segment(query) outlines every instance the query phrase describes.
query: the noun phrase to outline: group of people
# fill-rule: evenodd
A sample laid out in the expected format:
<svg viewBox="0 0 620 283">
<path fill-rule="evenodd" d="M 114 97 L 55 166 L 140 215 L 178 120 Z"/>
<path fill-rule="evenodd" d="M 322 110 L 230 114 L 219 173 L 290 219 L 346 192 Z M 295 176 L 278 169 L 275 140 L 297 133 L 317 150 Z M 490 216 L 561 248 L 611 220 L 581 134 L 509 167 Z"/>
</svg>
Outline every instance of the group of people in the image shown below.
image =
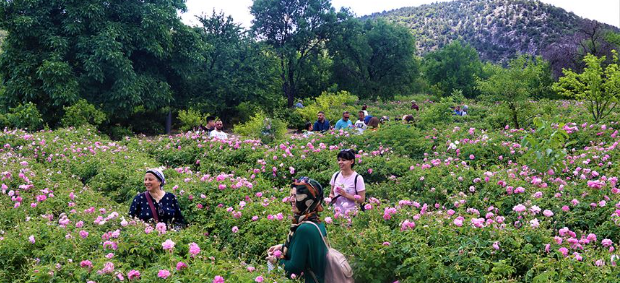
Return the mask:
<svg viewBox="0 0 620 283">
<path fill-rule="evenodd" d="M 458 105 L 456 107 L 452 107 L 453 113 L 453 115 L 462 116 L 466 116 L 468 111 L 469 111 L 468 106 L 469 105 L 463 105 L 462 107 Z"/>
<path fill-rule="evenodd" d="M 213 137 L 217 138 L 221 140 L 225 140 L 228 139 L 228 135 L 223 130 L 223 124 L 222 120 L 218 119 L 216 119 L 212 116 L 208 116 L 207 118 L 207 122 L 206 126 L 201 125 L 199 126 L 199 130 L 207 133 L 209 137 Z"/>
<path fill-rule="evenodd" d="M 333 205 L 333 210 L 337 217 L 341 215 L 345 217 L 351 216 L 359 211 L 366 198 L 366 190 L 363 177 L 353 170 L 356 162 L 356 152 L 351 149 L 344 149 L 339 152 L 336 157 L 340 169 L 333 174 L 330 180 L 330 189 L 327 200 L 323 189 L 320 183 L 313 179 L 306 177 L 301 177 L 292 183 L 288 199 L 291 205 L 292 221 L 285 243 L 272 246 L 266 251 L 266 258 L 270 265 L 280 264 L 290 278 L 293 274 L 299 275 L 303 274 L 306 282 L 325 282 L 325 273 L 327 261 L 326 257 L 328 249 L 325 239 L 327 232 L 319 213 L 323 211 L 326 203 Z M 175 195 L 164 190 L 166 179 L 161 169 L 148 169 L 144 176 L 144 183 L 145 191 L 135 196 L 129 209 L 129 215 L 146 222 L 164 223 L 168 225 L 183 226 L 187 224 L 181 212 L 181 208 Z"/>
<path fill-rule="evenodd" d="M 369 128 L 377 129 L 380 123 L 380 119 L 372 116 L 368 114 L 367 107 L 365 104 L 358 113 L 358 119 L 354 124 L 350 118 L 350 111 L 344 111 L 341 119 L 336 122 L 333 129 L 338 130 L 356 129 L 360 133 Z M 307 132 L 318 131 L 322 132 L 327 131 L 331 129 L 330 121 L 325 118 L 325 113 L 321 110 L 318 114 L 317 120 L 313 124 L 309 122 L 306 125 L 305 129 Z"/>
</svg>

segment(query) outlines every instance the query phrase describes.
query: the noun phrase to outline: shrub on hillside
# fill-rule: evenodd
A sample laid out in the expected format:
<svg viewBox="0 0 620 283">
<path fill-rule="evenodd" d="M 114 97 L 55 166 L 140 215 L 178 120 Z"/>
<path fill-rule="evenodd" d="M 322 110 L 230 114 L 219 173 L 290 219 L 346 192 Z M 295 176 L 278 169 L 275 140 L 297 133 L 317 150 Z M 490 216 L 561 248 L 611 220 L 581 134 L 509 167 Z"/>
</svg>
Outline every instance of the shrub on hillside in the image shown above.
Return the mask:
<svg viewBox="0 0 620 283">
<path fill-rule="evenodd" d="M 61 120 L 61 124 L 66 127 L 72 126 L 77 127 L 89 124 L 95 126 L 99 125 L 106 120 L 106 114 L 102 111 L 98 109 L 93 105 L 89 103 L 84 99 L 80 99 L 77 103 L 68 107 L 64 107 L 65 114 Z"/>
<path fill-rule="evenodd" d="M 234 126 L 234 133 L 247 137 L 261 139 L 264 143 L 269 143 L 277 139 L 282 139 L 285 135 L 287 131 L 286 123 L 279 119 L 275 118 L 271 118 L 267 117 L 263 112 L 257 112 L 248 122 Z"/>
<path fill-rule="evenodd" d="M 11 127 L 22 129 L 27 129 L 31 131 L 41 130 L 44 126 L 42 116 L 33 102 L 29 102 L 25 104 L 21 104 L 15 108 L 11 108 L 7 115 L 7 119 Z"/>
<path fill-rule="evenodd" d="M 329 93 L 325 92 L 311 101 L 303 108 L 298 108 L 294 111 L 301 116 L 305 122 L 317 120 L 317 113 L 321 111 L 325 112 L 325 116 L 332 126 L 341 118 L 344 111 L 348 111 L 351 112 L 351 119 L 357 116 L 357 112 L 358 110 L 355 104 L 358 100 L 357 96 L 353 95 L 346 91 L 342 91 L 335 93 Z"/>
<path fill-rule="evenodd" d="M 199 110 L 191 109 L 186 110 L 180 110 L 178 114 L 178 118 L 181 124 L 180 130 L 186 131 L 197 128 L 202 125 L 206 125 L 206 119 L 209 114 L 202 114 Z"/>
</svg>

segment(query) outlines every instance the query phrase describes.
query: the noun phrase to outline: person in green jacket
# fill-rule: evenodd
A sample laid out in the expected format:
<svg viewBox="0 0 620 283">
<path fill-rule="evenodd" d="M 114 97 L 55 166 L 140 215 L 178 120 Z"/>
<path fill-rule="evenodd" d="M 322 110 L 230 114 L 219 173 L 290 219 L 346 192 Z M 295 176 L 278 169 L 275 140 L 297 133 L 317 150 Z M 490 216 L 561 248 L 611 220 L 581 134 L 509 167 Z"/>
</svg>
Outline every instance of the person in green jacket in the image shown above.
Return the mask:
<svg viewBox="0 0 620 283">
<path fill-rule="evenodd" d="M 327 248 L 322 238 L 327 235 L 324 224 L 320 220 L 318 213 L 324 210 L 322 205 L 324 197 L 322 186 L 316 181 L 307 177 L 303 177 L 299 181 L 292 184 L 291 194 L 289 198 L 292 206 L 292 211 L 294 215 L 288 236 L 284 244 L 276 245 L 269 248 L 267 260 L 273 264 L 277 262 L 282 265 L 289 279 L 294 274 L 299 277 L 303 271 L 305 282 L 312 283 L 323 283 L 324 279 L 326 262 Z M 312 222 L 320 228 L 318 230 L 316 226 L 308 222 Z"/>
</svg>

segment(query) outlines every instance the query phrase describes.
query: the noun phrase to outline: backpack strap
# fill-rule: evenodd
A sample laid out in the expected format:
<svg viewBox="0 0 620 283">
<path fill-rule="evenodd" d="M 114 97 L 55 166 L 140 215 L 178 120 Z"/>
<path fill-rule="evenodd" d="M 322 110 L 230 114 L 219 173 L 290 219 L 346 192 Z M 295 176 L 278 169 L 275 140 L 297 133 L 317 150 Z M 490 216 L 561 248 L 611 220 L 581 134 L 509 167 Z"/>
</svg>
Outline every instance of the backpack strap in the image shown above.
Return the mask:
<svg viewBox="0 0 620 283">
<path fill-rule="evenodd" d="M 313 271 L 309 268 L 307 270 L 309 274 L 310 274 L 313 279 L 315 283 L 320 283 L 317 278 Z"/>
<path fill-rule="evenodd" d="M 332 180 L 332 181 L 334 184 L 335 187 L 335 182 L 340 173 L 340 171 L 338 171 L 334 176 Z"/>
<path fill-rule="evenodd" d="M 356 173 L 356 175 L 354 179 L 354 183 L 355 195 L 358 195 L 357 186 L 357 181 L 359 174 Z"/>
<path fill-rule="evenodd" d="M 159 219 L 158 214 L 154 206 L 153 202 L 149 193 L 148 192 L 144 192 L 145 198 L 146 198 L 150 208 L 153 215 L 153 218 L 157 221 L 155 222 L 159 222 Z"/>
<path fill-rule="evenodd" d="M 313 222 L 309 221 L 303 221 L 302 224 L 304 223 L 308 223 L 314 225 L 319 233 L 327 249 L 329 250 L 330 246 L 326 240 L 321 231 L 317 224 Z M 313 271 L 309 268 L 307 270 L 313 279 L 316 283 L 320 283 L 319 282 L 316 276 Z"/>
<path fill-rule="evenodd" d="M 330 246 L 329 243 L 326 239 L 327 236 L 323 236 L 323 235 L 320 229 L 316 223 L 309 221 L 304 221 L 301 223 L 308 223 L 314 225 L 318 231 L 324 243 L 329 250 Z"/>
</svg>

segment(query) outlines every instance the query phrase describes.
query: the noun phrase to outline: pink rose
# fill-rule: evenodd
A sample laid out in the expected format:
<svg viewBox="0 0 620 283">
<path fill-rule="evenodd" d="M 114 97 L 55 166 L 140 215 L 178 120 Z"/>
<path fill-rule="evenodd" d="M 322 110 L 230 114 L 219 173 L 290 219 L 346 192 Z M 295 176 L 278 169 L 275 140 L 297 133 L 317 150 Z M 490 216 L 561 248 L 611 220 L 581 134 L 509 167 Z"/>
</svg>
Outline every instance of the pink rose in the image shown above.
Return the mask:
<svg viewBox="0 0 620 283">
<path fill-rule="evenodd" d="M 499 242 L 497 241 L 495 241 L 492 245 L 495 250 L 499 250 L 500 249 Z"/>
<path fill-rule="evenodd" d="M 179 261 L 176 265 L 176 270 L 180 271 L 189 267 L 188 266 L 186 263 Z"/>
<path fill-rule="evenodd" d="M 166 241 L 162 243 L 162 246 L 164 250 L 167 250 L 172 251 L 173 247 L 174 249 L 175 244 L 176 243 L 169 239 L 166 240 Z"/>
<path fill-rule="evenodd" d="M 190 253 L 192 257 L 195 257 L 199 252 L 200 254 L 201 249 L 200 248 L 196 243 L 193 242 L 189 244 L 189 253 Z"/>
<path fill-rule="evenodd" d="M 168 278 L 171 274 L 170 271 L 163 269 L 164 270 L 159 270 L 158 275 L 156 275 L 160 278 L 164 279 Z"/>
<path fill-rule="evenodd" d="M 273 257 L 280 258 L 282 257 L 282 252 L 280 250 L 275 250 L 277 251 L 274 251 L 273 255 L 275 256 Z"/>
<path fill-rule="evenodd" d="M 140 273 L 140 272 L 136 270 L 132 270 L 127 273 L 127 275 L 129 280 L 139 279 L 141 274 Z"/>
<path fill-rule="evenodd" d="M 92 266 L 93 266 L 91 261 L 87 260 L 84 260 L 80 262 L 80 267 L 84 268 L 89 267 L 87 268 L 92 268 Z"/>
</svg>

